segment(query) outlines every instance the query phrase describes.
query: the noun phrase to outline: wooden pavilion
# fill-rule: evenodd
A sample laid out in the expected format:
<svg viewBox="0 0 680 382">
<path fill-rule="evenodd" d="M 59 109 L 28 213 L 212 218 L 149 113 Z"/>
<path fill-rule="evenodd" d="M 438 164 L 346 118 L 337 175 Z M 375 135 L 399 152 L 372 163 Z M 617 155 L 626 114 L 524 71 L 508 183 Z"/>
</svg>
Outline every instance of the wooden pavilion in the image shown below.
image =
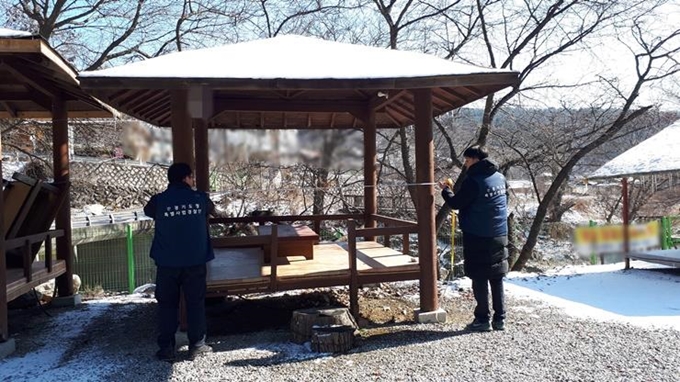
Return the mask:
<svg viewBox="0 0 680 382">
<path fill-rule="evenodd" d="M 172 128 L 174 161 L 195 164 L 198 189 L 208 190 L 208 129 L 359 129 L 364 134 L 364 213 L 359 215 L 283 216 L 249 219 L 258 222 L 312 221 L 316 232 L 293 232 L 297 244 L 286 244 L 292 235 L 282 235 L 282 226 L 269 233 L 271 237 L 255 237 L 234 242 L 230 239 L 214 239 L 219 255 L 209 270 L 209 291 L 241 294 L 248 291 L 269 291 L 335 285 L 350 285 L 353 309 L 356 314 L 356 287 L 363 283 L 412 279 L 420 279 L 420 321 L 441 320 L 446 315 L 439 308 L 436 283 L 435 203 L 432 118 L 517 83 L 519 73 L 460 64 L 421 53 L 392 50 L 334 42 L 299 36 L 280 36 L 273 38 L 192 51 L 185 51 L 99 71 L 81 73 L 79 79 L 84 89 L 123 112 L 155 125 Z M 406 222 L 378 215 L 376 188 L 376 129 L 402 127 L 415 124 L 416 184 L 412 185 L 417 191 L 417 222 Z M 321 220 L 346 220 L 351 230 L 346 248 L 335 244 L 315 244 Z M 409 262 L 410 257 L 375 242 L 374 237 L 403 235 L 408 249 L 408 233 L 418 233 L 418 263 Z M 312 254 L 300 261 L 286 255 L 277 258 L 277 251 L 288 251 L 285 246 L 312 242 Z M 256 248 L 265 248 L 272 262 L 264 264 L 262 252 Z M 354 219 L 363 221 L 363 228 L 354 228 Z M 213 220 L 217 222 L 240 221 L 235 218 Z"/>
<path fill-rule="evenodd" d="M 677 173 L 680 169 L 680 152 L 676 147 L 678 139 L 680 139 L 680 119 L 652 136 L 604 164 L 589 176 L 589 180 L 608 179 L 621 179 L 622 188 L 622 214 L 625 262 L 625 269 L 630 268 L 630 259 L 640 260 L 672 266 L 680 267 L 680 249 L 676 249 L 637 251 L 630 251 L 628 229 L 630 222 L 629 189 L 629 178 Z"/>
<path fill-rule="evenodd" d="M 69 177 L 68 118 L 111 117 L 112 112 L 99 101 L 82 91 L 76 78 L 76 70 L 59 55 L 42 37 L 27 32 L 0 29 L 0 118 L 7 119 L 39 118 L 52 119 L 53 127 L 53 143 L 54 183 L 44 183 L 27 177 L 15 176 L 15 181 L 3 185 L 3 191 L 0 195 L 0 209 L 2 216 L 0 223 L 0 345 L 8 340 L 7 303 L 42 283 L 56 278 L 59 297 L 73 296 L 73 256 L 71 244 L 70 204 L 68 193 Z M 47 242 L 44 262 L 33 262 L 35 255 L 43 242 Z M 53 260 L 51 238 L 56 238 L 56 253 Z M 7 266 L 18 258 L 19 266 L 15 268 Z M 56 230 L 49 231 L 52 222 L 56 217 Z M 3 164 L 0 157 L 0 172 Z"/>
</svg>

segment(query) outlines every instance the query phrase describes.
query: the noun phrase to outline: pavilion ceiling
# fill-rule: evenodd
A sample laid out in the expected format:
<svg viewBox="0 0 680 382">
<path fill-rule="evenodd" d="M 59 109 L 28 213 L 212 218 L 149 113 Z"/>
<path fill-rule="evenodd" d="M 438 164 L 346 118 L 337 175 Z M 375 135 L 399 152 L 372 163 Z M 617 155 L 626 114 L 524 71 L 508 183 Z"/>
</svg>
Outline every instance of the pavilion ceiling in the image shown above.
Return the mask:
<svg viewBox="0 0 680 382">
<path fill-rule="evenodd" d="M 246 129 L 350 129 L 359 127 L 362 119 L 370 109 L 376 110 L 376 124 L 379 129 L 406 126 L 414 123 L 415 111 L 413 94 L 406 88 L 431 88 L 433 92 L 433 116 L 441 115 L 515 83 L 517 79 L 515 72 L 465 75 L 458 78 L 446 77 L 400 80 L 347 80 L 339 81 L 303 80 L 279 82 L 252 80 L 245 86 L 220 79 L 189 80 L 169 79 L 150 80 L 105 78 L 81 78 L 82 85 L 100 99 L 123 112 L 157 126 L 168 127 L 171 122 L 171 90 L 184 87 L 199 86 L 209 89 L 213 99 L 213 115 L 208 119 L 211 128 Z"/>
<path fill-rule="evenodd" d="M 82 90 L 76 77 L 76 71 L 66 62 L 39 36 L 0 38 L 0 118 L 50 118 L 52 114 L 52 98 L 59 97 L 65 101 L 69 117 L 77 118 L 98 117 L 110 117 L 113 113 L 106 106 Z"/>
</svg>

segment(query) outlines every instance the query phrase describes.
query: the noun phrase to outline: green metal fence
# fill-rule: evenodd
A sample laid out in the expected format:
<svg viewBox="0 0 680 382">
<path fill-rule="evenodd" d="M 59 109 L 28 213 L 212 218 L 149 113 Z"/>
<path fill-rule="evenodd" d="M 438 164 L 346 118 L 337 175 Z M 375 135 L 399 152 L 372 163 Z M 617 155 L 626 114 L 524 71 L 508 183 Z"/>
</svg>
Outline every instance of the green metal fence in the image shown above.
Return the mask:
<svg viewBox="0 0 680 382">
<path fill-rule="evenodd" d="M 117 292 L 124 291 L 132 292 L 136 286 L 154 282 L 155 277 L 155 265 L 149 257 L 149 252 L 152 240 L 152 221 L 137 222 L 93 227 L 84 227 L 74 231 L 75 252 L 74 273 L 79 275 L 84 289 L 95 289 L 99 287 L 105 290 Z M 83 232 L 87 232 L 87 240 L 82 240 Z"/>
</svg>

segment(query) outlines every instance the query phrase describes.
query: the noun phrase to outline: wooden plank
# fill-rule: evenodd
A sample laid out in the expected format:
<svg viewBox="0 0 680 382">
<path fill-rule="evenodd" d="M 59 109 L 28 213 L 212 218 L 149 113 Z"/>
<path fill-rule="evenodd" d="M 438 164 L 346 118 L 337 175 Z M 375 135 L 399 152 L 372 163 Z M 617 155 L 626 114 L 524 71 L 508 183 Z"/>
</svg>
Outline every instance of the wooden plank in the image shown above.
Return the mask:
<svg viewBox="0 0 680 382">
<path fill-rule="evenodd" d="M 7 270 L 7 291 L 8 301 L 10 301 L 29 291 L 33 288 L 43 283 L 58 277 L 66 273 L 66 263 L 62 260 L 57 260 L 53 262 L 52 269 L 50 273 L 42 262 L 36 262 L 31 265 L 32 279 L 29 283 L 24 276 L 24 270 L 19 268 L 12 268 Z"/>
<path fill-rule="evenodd" d="M 241 248 L 237 249 L 219 248 L 215 248 L 215 259 L 209 262 L 207 266 L 207 283 L 208 287 L 219 285 L 222 282 L 228 280 L 231 282 L 258 281 L 269 281 L 268 275 L 264 275 L 262 271 L 263 257 L 263 250 L 255 248 Z"/>
</svg>

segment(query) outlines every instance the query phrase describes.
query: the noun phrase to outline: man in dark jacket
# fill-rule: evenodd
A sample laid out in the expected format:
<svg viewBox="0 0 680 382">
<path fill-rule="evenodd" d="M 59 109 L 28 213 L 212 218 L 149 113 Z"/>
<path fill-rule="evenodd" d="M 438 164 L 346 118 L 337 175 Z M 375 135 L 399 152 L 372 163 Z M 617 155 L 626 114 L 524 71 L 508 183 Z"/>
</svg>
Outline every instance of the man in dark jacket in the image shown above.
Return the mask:
<svg viewBox="0 0 680 382">
<path fill-rule="evenodd" d="M 497 171 L 496 165 L 488 159 L 488 152 L 477 146 L 472 146 L 465 150 L 463 154 L 465 160 L 466 176 L 458 193 L 454 194 L 449 185 L 445 183 L 440 183 L 443 198 L 450 207 L 459 211 L 459 221 L 463 236 L 465 274 L 472 280 L 472 287 L 477 305 L 474 312 L 475 319 L 466 329 L 477 331 L 504 330 L 505 311 L 504 304 L 503 278 L 508 271 L 507 232 L 507 194 L 505 177 Z M 489 324 L 490 314 L 488 296 L 489 292 L 490 283 L 493 305 L 493 322 Z"/>
<path fill-rule="evenodd" d="M 201 354 L 211 352 L 212 348 L 205 343 L 206 331 L 205 306 L 206 282 L 206 263 L 214 258 L 207 225 L 208 214 L 214 214 L 214 205 L 206 193 L 193 190 L 194 180 L 190 166 L 185 163 L 174 163 L 168 170 L 169 185 L 164 192 L 154 195 L 144 207 L 145 214 L 155 220 L 155 231 L 150 254 L 157 267 L 155 296 L 158 302 L 158 358 L 165 361 L 173 361 L 175 356 L 175 334 L 177 330 L 180 298 L 180 289 L 184 294 L 186 305 L 188 328 L 189 354 L 192 359 Z"/>
</svg>

